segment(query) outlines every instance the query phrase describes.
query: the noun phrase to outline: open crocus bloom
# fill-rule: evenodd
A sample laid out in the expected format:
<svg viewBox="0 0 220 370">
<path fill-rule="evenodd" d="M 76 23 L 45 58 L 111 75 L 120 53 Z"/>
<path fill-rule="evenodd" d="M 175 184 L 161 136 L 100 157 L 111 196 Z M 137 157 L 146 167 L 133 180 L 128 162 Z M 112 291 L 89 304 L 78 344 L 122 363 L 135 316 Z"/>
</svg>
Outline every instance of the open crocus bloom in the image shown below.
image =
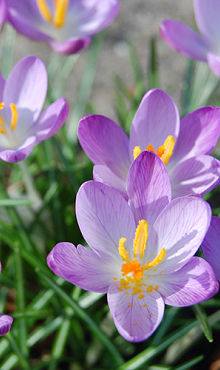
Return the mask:
<svg viewBox="0 0 220 370">
<path fill-rule="evenodd" d="M 165 42 L 173 49 L 190 58 L 200 61 L 208 62 L 210 69 L 220 78 L 220 23 L 219 19 L 220 9 L 220 2 L 217 0 L 194 0 L 194 8 L 195 16 L 200 35 L 184 24 L 171 20 L 167 20 L 163 21 L 160 27 L 160 33 Z"/>
<path fill-rule="evenodd" d="M 4 314 L 0 314 L 0 337 L 6 334 L 7 334 L 11 327 L 13 321 L 12 317 L 9 316 Z M 1 273 L 1 262 L 0 264 L 0 275 Z"/>
<path fill-rule="evenodd" d="M 20 0 L 7 0 L 8 20 L 18 32 L 34 40 L 38 41 L 49 42 L 51 47 L 57 52 L 63 54 L 73 54 L 88 46 L 91 40 L 91 36 L 99 32 L 108 26 L 116 16 L 119 10 L 119 4 L 118 0 L 106 0 L 104 1 L 96 0 Z"/>
<path fill-rule="evenodd" d="M 122 192 L 126 193 L 126 179 L 129 168 L 134 159 L 144 150 L 149 150 L 157 153 L 167 168 L 171 181 L 173 197 L 195 194 L 205 194 L 220 183 L 220 162 L 209 155 L 217 142 L 220 130 L 220 121 L 219 108 L 211 107 L 200 108 L 189 114 L 180 122 L 178 111 L 175 104 L 169 95 L 160 89 L 154 89 L 146 93 L 136 113 L 131 126 L 130 139 L 118 125 L 107 117 L 96 115 L 85 116 L 80 122 L 78 132 L 79 140 L 84 150 L 93 162 L 95 164 L 93 174 L 95 180 L 100 181 L 115 187 Z"/>
<path fill-rule="evenodd" d="M 162 320 L 164 312 L 164 304 L 176 306 L 188 306 L 208 299 L 218 291 L 218 284 L 213 271 L 206 261 L 198 257 L 193 257 L 200 245 L 209 226 L 211 216 L 210 207 L 203 199 L 193 196 L 178 198 L 171 201 L 171 188 L 168 174 L 164 165 L 156 154 L 148 152 L 142 152 L 129 169 L 127 184 L 129 204 L 116 189 L 95 181 L 84 183 L 79 190 L 76 201 L 76 213 L 80 229 L 91 250 L 80 245 L 76 249 L 73 244 L 66 242 L 58 243 L 47 257 L 47 263 L 54 273 L 68 281 L 86 290 L 96 292 L 107 292 L 109 306 L 116 326 L 120 334 L 127 340 L 137 342 L 147 339 L 156 329 Z"/>
<path fill-rule="evenodd" d="M 68 115 L 68 104 L 64 98 L 60 98 L 56 101 L 40 114 L 45 100 L 47 89 L 47 73 L 44 65 L 42 61 L 34 56 L 26 57 L 19 61 L 10 74 L 5 82 L 0 72 L 0 158 L 7 162 L 17 162 L 22 160 L 29 155 L 33 147 L 42 141 L 52 136 L 64 123 Z"/>
<path fill-rule="evenodd" d="M 212 267 L 218 280 L 220 281 L 220 244 L 219 239 L 220 241 L 220 218 L 213 216 L 211 220 L 210 226 L 202 244 L 202 247 L 205 257 Z"/>
</svg>

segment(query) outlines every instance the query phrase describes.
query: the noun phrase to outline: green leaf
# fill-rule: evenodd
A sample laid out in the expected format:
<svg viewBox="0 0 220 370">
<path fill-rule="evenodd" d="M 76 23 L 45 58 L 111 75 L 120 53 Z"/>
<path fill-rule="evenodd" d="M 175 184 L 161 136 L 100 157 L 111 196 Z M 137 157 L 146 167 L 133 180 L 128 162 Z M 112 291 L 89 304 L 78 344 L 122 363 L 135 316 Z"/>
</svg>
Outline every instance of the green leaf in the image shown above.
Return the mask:
<svg viewBox="0 0 220 370">
<path fill-rule="evenodd" d="M 201 305 L 198 304 L 193 306 L 194 314 L 195 312 L 196 317 L 200 324 L 202 329 L 205 336 L 209 342 L 213 342 L 212 331 L 211 327 L 209 323 L 208 318 L 205 312 L 205 311 Z"/>
</svg>

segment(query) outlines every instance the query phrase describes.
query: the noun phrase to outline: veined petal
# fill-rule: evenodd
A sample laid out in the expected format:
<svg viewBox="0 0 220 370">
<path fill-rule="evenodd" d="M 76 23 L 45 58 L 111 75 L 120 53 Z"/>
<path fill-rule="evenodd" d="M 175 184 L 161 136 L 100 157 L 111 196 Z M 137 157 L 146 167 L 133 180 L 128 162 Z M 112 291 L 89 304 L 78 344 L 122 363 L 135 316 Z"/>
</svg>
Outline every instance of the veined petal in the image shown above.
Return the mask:
<svg viewBox="0 0 220 370">
<path fill-rule="evenodd" d="M 194 0 L 194 9 L 197 25 L 202 35 L 209 41 L 214 45 L 220 45 L 219 39 L 220 29 L 219 19 L 220 9 L 220 4 L 218 0 Z"/>
<path fill-rule="evenodd" d="M 220 57 L 217 55 L 211 53 L 207 53 L 207 58 L 209 66 L 212 71 L 216 76 L 220 78 Z"/>
<path fill-rule="evenodd" d="M 31 133 L 36 136 L 36 141 L 35 145 L 44 140 L 54 135 L 65 122 L 67 119 L 69 111 L 69 107 L 67 102 L 64 98 L 60 98 L 52 104 L 42 113 L 38 119 L 34 124 L 31 129 Z"/>
<path fill-rule="evenodd" d="M 220 117 L 219 108 L 207 106 L 198 109 L 192 112 L 186 116 L 181 120 L 180 126 L 180 130 L 179 134 L 174 150 L 173 154 L 170 159 L 169 163 L 170 167 L 171 167 L 179 161 L 188 158 L 198 155 L 206 154 L 210 154 L 217 142 L 220 132 Z"/>
<path fill-rule="evenodd" d="M 126 200 L 114 189 L 104 184 L 94 181 L 90 181 L 83 184 L 79 190 L 76 199 L 76 214 L 80 229 L 86 241 L 90 247 L 99 253 L 99 251 L 110 255 L 121 262 L 121 258 L 118 251 L 119 241 L 122 237 L 127 239 L 126 246 L 132 250 L 134 237 L 136 228 L 133 214 Z"/>
<path fill-rule="evenodd" d="M 151 144 L 156 150 L 163 144 L 169 135 L 173 136 L 175 141 L 179 132 L 179 114 L 176 105 L 170 96 L 162 90 L 158 89 L 152 89 L 145 94 L 135 115 L 132 124 L 130 136 L 130 156 L 133 161 L 133 150 L 136 146 L 140 146 L 141 151 L 145 150 L 147 146 Z"/>
<path fill-rule="evenodd" d="M 118 176 L 109 168 L 103 165 L 95 165 L 93 168 L 93 177 L 95 181 L 98 181 L 104 183 L 109 186 L 111 186 L 115 188 L 122 194 L 125 199 L 127 199 L 126 188 L 126 183 L 125 179 Z"/>
<path fill-rule="evenodd" d="M 197 33 L 187 26 L 179 22 L 171 20 L 166 20 L 161 23 L 160 29 L 160 34 L 164 41 L 174 50 L 186 56 L 196 60 L 203 61 L 207 61 L 206 54 L 208 50 L 208 46 L 201 36 Z"/>
<path fill-rule="evenodd" d="M 176 165 L 176 166 L 170 174 L 170 178 L 172 187 L 172 194 L 173 198 L 187 195 L 192 194 L 196 195 L 198 194 L 202 195 L 207 193 L 210 191 L 220 183 L 220 161 L 213 157 L 206 155 L 202 155 L 200 156 L 192 157 Z"/>
<path fill-rule="evenodd" d="M 197 251 L 208 229 L 211 218 L 211 210 L 209 204 L 199 197 L 187 196 L 189 197 L 177 198 L 175 199 L 168 204 L 160 214 L 154 224 L 148 239 L 148 247 L 145 252 L 147 261 L 152 261 L 160 252 L 161 248 L 165 248 L 166 254 L 162 261 L 158 265 L 155 271 L 151 271 L 152 274 L 162 272 L 162 275 L 172 273 L 178 270 L 186 264 Z"/>
<path fill-rule="evenodd" d="M 219 286 L 214 274 L 213 270 L 207 262 L 201 258 L 197 257 L 193 257 L 186 265 L 176 272 L 169 274 L 162 274 L 158 280 L 156 279 L 158 286 L 158 291 L 164 299 L 165 304 L 173 306 L 186 306 L 196 304 L 204 301 L 209 299 L 218 292 Z"/>
<path fill-rule="evenodd" d="M 138 298 L 138 294 L 133 294 L 132 288 L 127 290 L 120 291 L 114 282 L 108 290 L 108 302 L 116 327 L 119 332 L 126 340 L 134 342 L 139 342 L 147 339 L 158 327 L 163 317 L 164 311 L 164 303 L 162 298 L 158 292 L 154 290 L 150 293 L 145 293 L 143 298 Z"/>
<path fill-rule="evenodd" d="M 171 200 L 171 186 L 168 173 L 165 166 L 159 157 L 155 154 L 151 152 L 145 151 L 138 156 L 131 166 L 128 174 L 127 183 L 127 192 L 131 208 L 135 216 L 136 224 L 139 220 L 143 219 L 147 220 L 150 229 L 156 219 L 162 210 Z"/>
<path fill-rule="evenodd" d="M 130 164 L 129 151 L 129 139 L 123 130 L 115 122 L 108 118 L 100 115 L 90 115 L 83 117 L 79 124 L 78 135 L 80 143 L 83 149 L 95 165 L 96 164 L 105 165 L 118 175 L 122 177 L 126 178 Z"/>
<path fill-rule="evenodd" d="M 50 43 L 51 48 L 56 52 L 64 55 L 68 55 L 77 53 L 82 50 L 86 48 L 90 43 L 91 42 L 91 38 L 89 37 L 83 36 L 85 37 L 73 37 L 66 40 L 64 40 L 60 42 L 55 42 L 55 41 Z"/>
<path fill-rule="evenodd" d="M 218 280 L 220 280 L 220 242 L 219 244 L 220 236 L 220 218 L 212 216 L 211 223 L 207 233 L 202 243 L 202 247 L 205 257 L 209 263 L 212 267 Z"/>
<path fill-rule="evenodd" d="M 114 280 L 114 278 L 120 277 L 120 261 L 118 261 L 118 265 L 112 262 L 111 258 L 104 254 L 99 255 L 93 251 L 80 245 L 77 248 L 71 243 L 62 242 L 57 244 L 50 253 L 47 258 L 47 263 L 49 267 L 56 275 L 85 290 L 103 293 L 107 292 L 110 285 Z"/>
<path fill-rule="evenodd" d="M 0 314 L 0 337 L 6 334 L 7 334 L 11 327 L 13 321 L 12 317 L 8 316 L 9 315 Z"/>
<path fill-rule="evenodd" d="M 47 89 L 47 74 L 45 66 L 41 60 L 33 56 L 29 56 L 24 58 L 18 62 L 10 74 L 6 82 L 3 96 L 3 100 L 6 106 L 10 106 L 11 102 L 12 103 L 16 104 L 18 109 L 28 110 L 32 112 L 33 121 L 37 119 L 42 108 L 45 100 Z"/>
</svg>

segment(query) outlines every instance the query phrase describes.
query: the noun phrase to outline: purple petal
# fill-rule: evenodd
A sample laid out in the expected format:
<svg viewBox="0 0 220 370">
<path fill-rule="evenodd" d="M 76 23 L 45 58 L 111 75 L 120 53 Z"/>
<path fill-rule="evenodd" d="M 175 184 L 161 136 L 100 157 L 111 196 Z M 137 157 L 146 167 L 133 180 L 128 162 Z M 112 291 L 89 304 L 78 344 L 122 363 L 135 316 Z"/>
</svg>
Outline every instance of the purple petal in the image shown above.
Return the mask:
<svg viewBox="0 0 220 370">
<path fill-rule="evenodd" d="M 75 285 L 76 285 L 85 290 L 104 293 L 108 291 L 108 289 L 114 278 L 120 278 L 121 263 L 119 258 L 115 260 L 106 256 L 105 254 L 100 255 L 89 249 L 80 245 L 76 248 L 73 244 L 64 242 L 56 245 L 47 257 L 47 263 L 50 269 L 57 275 Z"/>
<path fill-rule="evenodd" d="M 188 197 L 179 198 L 175 199 L 168 204 L 160 214 L 158 218 L 155 222 L 148 238 L 146 252 L 146 261 L 152 261 L 160 252 L 163 247 L 166 251 L 166 255 L 158 265 L 157 269 L 153 270 L 152 274 L 162 271 L 165 274 L 169 274 L 178 270 L 186 264 L 197 251 L 209 227 L 211 216 L 211 210 L 209 204 L 202 199 L 197 197 L 188 196 Z"/>
<path fill-rule="evenodd" d="M 99 251 L 108 254 L 117 258 L 121 261 L 121 258 L 118 251 L 119 241 L 122 237 L 127 239 L 126 246 L 128 247 L 128 251 L 133 248 L 133 241 L 136 229 L 133 214 L 126 200 L 114 189 L 101 183 L 94 181 L 90 181 L 83 184 L 79 190 L 76 199 L 76 212 L 78 223 L 84 238 L 90 247 L 99 253 Z"/>
<path fill-rule="evenodd" d="M 200 35 L 187 26 L 179 22 L 171 20 L 166 20 L 161 23 L 160 29 L 160 34 L 164 41 L 174 50 L 186 56 L 196 60 L 203 61 L 207 61 L 206 54 L 208 50 L 208 46 L 207 45 Z"/>
<path fill-rule="evenodd" d="M 151 143 L 156 151 L 159 146 L 163 145 L 168 136 L 172 135 L 176 141 L 179 131 L 179 114 L 176 106 L 171 97 L 165 92 L 159 89 L 152 89 L 146 93 L 142 100 L 133 120 L 130 135 L 130 155 L 133 161 L 133 150 L 136 146 L 140 146 L 141 150 L 145 150 L 148 145 Z"/>
<path fill-rule="evenodd" d="M 6 7 L 5 0 L 0 0 L 0 31 L 5 20 L 6 14 Z"/>
<path fill-rule="evenodd" d="M 45 66 L 41 60 L 33 56 L 29 56 L 24 58 L 18 62 L 10 74 L 6 82 L 4 92 L 4 101 L 6 106 L 8 106 L 12 103 L 16 104 L 18 108 L 25 111 L 32 112 L 33 121 L 37 119 L 42 108 L 45 100 L 47 89 L 47 74 Z"/>
<path fill-rule="evenodd" d="M 85 0 L 83 1 L 77 1 L 79 2 L 72 1 L 72 4 L 70 4 L 71 9 L 69 10 L 73 13 L 77 14 L 76 25 L 77 33 L 80 35 L 92 35 L 101 31 L 109 25 L 114 19 L 117 15 L 119 11 L 119 4 L 118 0 L 107 0 L 100 2 L 100 0 L 93 0 L 91 3 L 91 0 Z"/>
<path fill-rule="evenodd" d="M 176 272 L 169 274 L 162 274 L 160 279 L 158 279 L 158 291 L 162 296 L 164 300 L 165 304 L 173 306 L 186 306 L 196 304 L 204 301 L 209 299 L 218 292 L 219 285 L 216 279 L 212 269 L 208 263 L 204 260 L 198 257 L 193 257 L 185 266 Z"/>
<path fill-rule="evenodd" d="M 3 94 L 5 86 L 5 81 L 3 77 L 1 71 L 0 73 L 0 101 L 3 102 Z"/>
<path fill-rule="evenodd" d="M 64 98 L 60 98 L 56 101 L 45 110 L 40 116 L 37 121 L 33 125 L 31 130 L 33 135 L 36 135 L 36 141 L 35 145 L 36 145 L 43 140 L 47 139 L 56 133 L 66 120 L 68 116 L 69 111 L 69 107 L 67 102 Z"/>
<path fill-rule="evenodd" d="M 159 293 L 154 290 L 150 293 L 146 293 L 142 299 L 138 298 L 138 294 L 133 294 L 132 289 L 120 291 L 116 285 L 116 283 L 113 283 L 108 290 L 108 302 L 116 327 L 119 332 L 126 340 L 134 342 L 139 342 L 147 339 L 157 328 L 163 318 L 164 310 L 164 303 Z"/>
<path fill-rule="evenodd" d="M 198 155 L 206 154 L 210 154 L 217 142 L 220 132 L 220 117 L 219 108 L 215 107 L 202 107 L 192 112 L 186 116 L 181 120 L 180 128 L 180 132 L 176 143 L 172 157 L 170 158 L 169 165 L 171 166 L 175 163 L 183 159 L 189 158 Z"/>
<path fill-rule="evenodd" d="M 19 2 L 16 0 L 6 0 L 9 2 L 8 7 L 7 21 L 11 23 L 12 25 L 18 32 L 31 39 L 37 41 L 52 42 L 53 38 L 43 32 L 42 33 L 38 27 L 39 18 L 35 15 L 38 13 L 34 13 L 32 9 L 32 4 L 28 4 L 27 1 L 19 0 Z"/>
<path fill-rule="evenodd" d="M 28 137 L 25 141 L 21 149 L 13 150 L 9 150 L 1 149 L 0 152 L 0 159 L 10 163 L 15 163 L 20 161 L 24 159 L 29 155 L 35 144 L 35 137 L 31 136 L 33 137 Z"/>
<path fill-rule="evenodd" d="M 11 327 L 13 321 L 12 317 L 8 316 L 9 315 L 0 314 L 0 337 L 6 334 L 7 334 Z"/>
<path fill-rule="evenodd" d="M 84 36 L 86 37 L 75 37 L 59 42 L 51 42 L 50 45 L 52 49 L 56 52 L 64 55 L 68 55 L 77 53 L 82 50 L 86 48 L 90 43 L 92 38 Z"/>
<path fill-rule="evenodd" d="M 176 166 L 170 175 L 171 182 L 172 188 L 172 194 L 173 198 L 186 195 L 193 194 L 197 195 L 198 194 L 202 195 L 207 193 L 217 186 L 220 182 L 220 161 L 213 157 L 205 155 L 200 155 L 202 156 L 193 157 L 186 160 Z"/>
<path fill-rule="evenodd" d="M 220 238 L 220 219 L 217 217 L 212 216 L 211 223 L 207 233 L 202 243 L 202 247 L 205 257 L 209 263 L 212 267 L 218 280 L 220 280 L 220 246 L 219 242 Z"/>
<path fill-rule="evenodd" d="M 211 53 L 208 53 L 207 56 L 208 63 L 210 68 L 214 74 L 218 77 L 220 77 L 220 57 Z"/>
<path fill-rule="evenodd" d="M 125 179 L 118 176 L 112 171 L 107 167 L 103 165 L 95 165 L 93 168 L 93 177 L 95 181 L 98 181 L 115 188 L 120 192 L 125 199 L 127 199 L 126 190 L 126 183 Z"/>
<path fill-rule="evenodd" d="M 151 227 L 161 211 L 171 200 L 171 186 L 168 173 L 165 166 L 159 157 L 155 154 L 151 152 L 145 151 L 138 156 L 131 166 L 128 174 L 127 183 L 127 192 L 131 208 L 135 216 L 136 222 L 137 224 L 140 219 L 145 219 Z"/>
<path fill-rule="evenodd" d="M 219 22 L 220 6 L 220 2 L 217 0 L 194 0 L 194 8 L 195 16 L 197 24 L 198 27 L 203 36 L 214 45 L 219 45 L 220 24 Z"/>
<path fill-rule="evenodd" d="M 79 141 L 83 149 L 94 164 L 98 164 L 105 165 L 111 169 L 116 174 L 123 178 L 126 178 L 128 170 L 130 166 L 129 149 L 129 139 L 125 133 L 115 122 L 108 118 L 100 115 L 90 115 L 83 118 L 80 122 L 78 132 Z"/>
</svg>

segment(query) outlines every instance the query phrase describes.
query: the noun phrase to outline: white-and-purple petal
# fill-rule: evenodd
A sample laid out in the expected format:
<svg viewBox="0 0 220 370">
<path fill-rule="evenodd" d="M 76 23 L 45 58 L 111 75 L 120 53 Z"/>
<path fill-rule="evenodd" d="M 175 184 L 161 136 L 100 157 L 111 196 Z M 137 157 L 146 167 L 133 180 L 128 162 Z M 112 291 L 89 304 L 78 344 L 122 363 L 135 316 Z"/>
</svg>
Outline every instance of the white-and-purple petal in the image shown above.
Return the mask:
<svg viewBox="0 0 220 370">
<path fill-rule="evenodd" d="M 130 168 L 127 179 L 127 192 L 130 205 L 135 217 L 136 223 L 137 224 L 139 220 L 144 219 L 148 222 L 149 230 L 160 213 L 163 209 L 171 200 L 171 186 L 169 176 L 165 166 L 159 157 L 155 154 L 148 151 L 144 151 L 135 159 Z"/>
<path fill-rule="evenodd" d="M 129 150 L 129 139 L 123 130 L 115 122 L 108 118 L 100 115 L 87 115 L 80 122 L 78 132 L 79 141 L 83 149 L 95 165 L 96 164 L 105 165 L 117 175 L 126 179 L 127 173 L 130 165 Z"/>
<path fill-rule="evenodd" d="M 164 299 L 165 304 L 173 306 L 185 306 L 197 304 L 204 301 L 209 299 L 218 292 L 219 285 L 216 279 L 213 271 L 209 264 L 204 260 L 198 257 L 192 257 L 190 261 L 184 266 L 179 270 L 173 273 L 169 274 L 162 273 L 160 277 L 158 276 L 154 279 L 158 286 L 158 291 Z"/>
<path fill-rule="evenodd" d="M 173 100 L 167 93 L 160 89 L 152 89 L 145 94 L 135 115 L 132 123 L 130 135 L 130 157 L 133 161 L 133 149 L 138 145 L 143 152 L 151 143 L 156 151 L 165 141 L 169 135 L 172 135 L 175 141 L 179 133 L 179 115 L 178 110 Z"/>
<path fill-rule="evenodd" d="M 108 294 L 108 304 L 114 320 L 114 322 L 119 332 L 126 340 L 134 342 L 139 342 L 147 339 L 158 327 L 163 317 L 164 311 L 164 303 L 162 298 L 159 293 L 154 290 L 150 293 L 145 294 L 143 298 L 138 298 L 138 294 L 133 294 L 132 289 L 124 290 L 120 291 L 115 282 L 109 287 Z"/>
<path fill-rule="evenodd" d="M 220 218 L 213 216 L 211 220 L 211 223 L 207 233 L 202 243 L 202 247 L 205 257 L 209 263 L 212 267 L 218 280 L 220 281 Z"/>
<path fill-rule="evenodd" d="M 118 250 L 119 245 L 119 241 L 122 237 L 127 239 L 126 245 L 128 246 L 128 250 L 133 248 L 133 243 L 136 227 L 133 214 L 126 200 L 114 189 L 101 183 L 94 181 L 90 181 L 83 184 L 78 191 L 76 199 L 76 212 L 78 223 L 84 238 L 90 247 L 97 252 L 101 251 L 112 256 L 113 259 L 121 260 Z"/>
<path fill-rule="evenodd" d="M 49 267 L 56 275 L 85 290 L 96 292 L 105 293 L 107 292 L 110 285 L 114 280 L 112 279 L 120 277 L 120 260 L 118 257 L 113 266 L 112 259 L 108 255 L 103 252 L 98 254 L 91 250 L 80 245 L 76 248 L 73 244 L 63 242 L 57 244 L 50 253 L 47 258 L 47 263 Z"/>
<path fill-rule="evenodd" d="M 160 214 L 154 224 L 147 241 L 146 256 L 144 256 L 146 261 L 152 261 L 160 252 L 163 247 L 166 251 L 166 255 L 152 274 L 158 274 L 161 270 L 165 274 L 173 273 L 183 267 L 191 258 L 195 254 L 204 238 L 210 224 L 211 218 L 211 210 L 209 204 L 199 197 L 190 197 L 176 198 L 168 204 Z"/>
</svg>

